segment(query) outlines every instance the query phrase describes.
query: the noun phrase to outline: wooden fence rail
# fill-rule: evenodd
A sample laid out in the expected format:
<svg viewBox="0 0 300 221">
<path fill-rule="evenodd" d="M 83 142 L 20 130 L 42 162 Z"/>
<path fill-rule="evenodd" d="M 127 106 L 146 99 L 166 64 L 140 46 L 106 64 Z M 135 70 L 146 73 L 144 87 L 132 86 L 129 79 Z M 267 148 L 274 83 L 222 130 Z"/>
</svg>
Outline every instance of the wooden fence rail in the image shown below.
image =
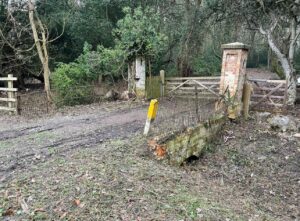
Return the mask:
<svg viewBox="0 0 300 221">
<path fill-rule="evenodd" d="M 15 76 L 14 78 L 12 74 L 9 74 L 8 77 L 1 77 L 0 80 L 1 81 L 7 82 L 7 87 L 0 87 L 0 92 L 7 94 L 7 97 L 0 97 L 0 110 L 5 111 L 13 112 L 17 113 L 18 109 L 17 104 L 17 93 L 18 89 L 13 87 L 13 82 L 18 80 L 17 79 Z M 2 105 L 3 102 L 7 104 L 6 105 Z"/>
<path fill-rule="evenodd" d="M 162 96 L 169 96 L 179 98 L 191 98 L 215 100 L 220 99 L 220 83 L 221 77 L 217 76 L 211 77 L 212 76 L 194 77 L 165 77 L 165 73 L 162 69 L 160 76 L 152 77 L 152 81 L 148 79 L 147 88 L 147 95 L 152 98 L 156 98 Z M 250 98 L 250 107 L 252 110 L 275 111 L 280 111 L 285 110 L 287 98 L 287 84 L 286 80 L 277 80 L 257 79 L 249 78 L 245 84 L 248 88 L 247 97 Z M 247 100 L 247 106 L 249 103 Z"/>
<path fill-rule="evenodd" d="M 248 79 L 248 82 L 251 83 L 253 90 L 251 98 L 251 103 L 252 109 L 257 110 L 265 109 L 269 109 L 273 108 L 277 110 L 277 109 L 281 109 L 285 108 L 286 104 L 287 96 L 286 89 L 287 85 L 286 80 L 276 80 L 254 79 Z"/>
<path fill-rule="evenodd" d="M 220 77 L 210 77 L 206 76 L 208 77 L 176 77 L 166 78 L 165 81 L 165 91 L 166 95 L 181 97 L 185 98 L 186 97 L 192 98 L 196 96 L 201 99 L 216 99 L 219 97 L 219 93 Z"/>
</svg>

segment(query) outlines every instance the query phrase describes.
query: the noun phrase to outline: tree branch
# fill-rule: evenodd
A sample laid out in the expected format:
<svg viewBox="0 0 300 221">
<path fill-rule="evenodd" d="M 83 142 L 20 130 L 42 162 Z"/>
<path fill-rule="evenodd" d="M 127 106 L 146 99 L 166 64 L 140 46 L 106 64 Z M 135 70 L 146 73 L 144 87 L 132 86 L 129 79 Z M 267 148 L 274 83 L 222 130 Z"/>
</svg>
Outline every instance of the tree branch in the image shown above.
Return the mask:
<svg viewBox="0 0 300 221">
<path fill-rule="evenodd" d="M 63 21 L 63 29 L 60 35 L 59 35 L 53 39 L 49 40 L 48 43 L 51 43 L 55 41 L 61 37 L 64 33 L 65 31 L 65 18 Z"/>
<path fill-rule="evenodd" d="M 33 44 L 30 48 L 25 50 L 21 50 L 16 48 L 7 40 L 2 31 L 0 27 L 0 35 L 1 37 L 7 45 L 15 51 L 20 52 L 20 53 L 23 52 L 28 52 L 32 50 L 35 46 L 35 44 Z"/>
</svg>

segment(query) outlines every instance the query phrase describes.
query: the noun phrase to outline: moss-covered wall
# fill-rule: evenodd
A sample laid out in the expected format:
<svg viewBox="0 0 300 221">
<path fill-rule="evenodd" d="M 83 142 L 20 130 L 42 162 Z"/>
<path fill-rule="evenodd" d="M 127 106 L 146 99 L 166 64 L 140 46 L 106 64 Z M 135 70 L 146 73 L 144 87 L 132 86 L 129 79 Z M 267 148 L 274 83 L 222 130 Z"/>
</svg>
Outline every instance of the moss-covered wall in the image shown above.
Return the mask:
<svg viewBox="0 0 300 221">
<path fill-rule="evenodd" d="M 212 117 L 206 123 L 201 123 L 195 127 L 189 128 L 184 132 L 172 137 L 165 142 L 166 153 L 171 164 L 176 165 L 180 165 L 190 157 L 195 156 L 199 157 L 203 151 L 206 145 L 207 145 L 215 139 L 218 135 L 224 124 L 226 119 L 223 115 L 217 115 Z"/>
</svg>

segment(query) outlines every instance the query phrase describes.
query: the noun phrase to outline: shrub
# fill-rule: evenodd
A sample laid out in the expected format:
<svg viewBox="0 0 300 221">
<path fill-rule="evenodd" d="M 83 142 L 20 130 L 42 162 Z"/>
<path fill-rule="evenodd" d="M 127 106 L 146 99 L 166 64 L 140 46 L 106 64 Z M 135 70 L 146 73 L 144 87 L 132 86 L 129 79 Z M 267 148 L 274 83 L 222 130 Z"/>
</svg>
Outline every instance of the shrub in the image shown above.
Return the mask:
<svg viewBox="0 0 300 221">
<path fill-rule="evenodd" d="M 195 74 L 202 76 L 209 76 L 220 75 L 221 69 L 221 62 L 216 56 L 211 53 L 211 54 L 206 53 L 203 55 L 201 55 L 194 60 L 193 63 L 193 67 Z"/>
<path fill-rule="evenodd" d="M 93 89 L 89 81 L 90 77 L 89 74 L 89 70 L 77 63 L 71 63 L 67 64 L 60 64 L 51 77 L 52 86 L 54 90 L 54 101 L 58 106 L 67 105 L 73 106 L 74 105 L 90 103 L 92 100 Z"/>
<path fill-rule="evenodd" d="M 52 86 L 55 92 L 54 100 L 56 104 L 60 106 L 65 105 L 76 105 L 89 103 L 93 101 L 93 89 L 92 82 L 96 80 L 101 76 L 110 76 L 110 79 L 118 78 L 121 74 L 123 70 L 125 58 L 122 50 L 116 49 L 107 49 L 102 46 L 98 46 L 96 51 L 91 51 L 92 47 L 86 43 L 84 47 L 83 52 L 74 62 L 67 64 L 60 63 L 51 77 Z"/>
</svg>

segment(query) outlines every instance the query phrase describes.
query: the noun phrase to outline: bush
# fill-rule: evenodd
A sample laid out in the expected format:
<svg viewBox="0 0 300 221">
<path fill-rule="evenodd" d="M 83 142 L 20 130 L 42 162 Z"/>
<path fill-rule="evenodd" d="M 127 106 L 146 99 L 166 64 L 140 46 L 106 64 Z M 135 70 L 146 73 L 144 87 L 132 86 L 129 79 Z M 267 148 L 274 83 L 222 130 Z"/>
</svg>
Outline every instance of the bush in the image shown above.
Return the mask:
<svg viewBox="0 0 300 221">
<path fill-rule="evenodd" d="M 116 43 L 115 48 L 118 48 L 126 53 L 126 58 L 130 61 L 135 59 L 136 57 L 141 56 L 147 57 L 148 59 L 157 57 L 160 52 L 166 47 L 167 40 L 168 40 L 167 36 L 159 32 L 160 16 L 158 12 L 151 8 L 146 7 L 145 9 L 138 7 L 133 10 L 128 7 L 124 7 L 123 11 L 125 15 L 123 19 L 122 19 L 117 22 L 117 26 L 113 31 L 116 38 Z"/>
<path fill-rule="evenodd" d="M 89 81 L 91 77 L 89 75 L 89 71 L 79 64 L 75 63 L 68 64 L 60 64 L 51 77 L 52 86 L 54 90 L 54 101 L 58 106 L 67 105 L 71 106 L 81 104 L 86 104 L 91 102 L 93 98 L 93 89 Z"/>
<path fill-rule="evenodd" d="M 124 54 L 121 50 L 115 49 L 107 49 L 102 46 L 98 46 L 96 51 L 92 51 L 90 45 L 86 43 L 84 47 L 83 52 L 74 62 L 67 64 L 60 63 L 51 77 L 52 88 L 54 89 L 55 93 L 54 100 L 56 104 L 60 106 L 65 105 L 73 106 L 74 105 L 91 103 L 93 100 L 93 89 L 92 82 L 96 80 L 101 76 L 110 76 L 110 79 L 118 78 L 122 73 L 124 65 Z"/>
<path fill-rule="evenodd" d="M 216 57 L 213 53 L 214 52 L 205 52 L 204 55 L 201 55 L 194 60 L 193 63 L 193 68 L 196 75 L 205 76 L 211 76 L 220 75 L 221 69 L 221 60 Z"/>
<path fill-rule="evenodd" d="M 122 75 L 127 62 L 139 55 L 146 56 L 147 59 L 154 58 L 161 52 L 165 45 L 167 40 L 166 36 L 158 32 L 158 26 L 160 21 L 159 16 L 154 10 L 150 9 L 141 10 L 143 9 L 139 7 L 132 11 L 130 8 L 124 8 L 125 17 L 118 22 L 116 29 L 114 29 L 115 41 L 115 46 L 113 49 L 109 48 L 105 48 L 102 46 L 98 46 L 96 51 L 92 51 L 92 46 L 86 43 L 84 46 L 83 53 L 77 58 L 75 62 L 67 64 L 60 64 L 53 74 L 51 79 L 56 95 L 55 102 L 61 105 L 73 105 L 86 103 L 90 102 L 92 97 L 91 94 L 93 90 L 85 88 L 87 87 L 91 88 L 91 82 L 99 78 L 101 76 L 109 76 L 112 81 Z"/>
<path fill-rule="evenodd" d="M 299 74 L 300 74 L 300 48 L 298 48 L 297 52 L 296 52 L 294 61 L 295 65 L 296 73 Z"/>
</svg>

